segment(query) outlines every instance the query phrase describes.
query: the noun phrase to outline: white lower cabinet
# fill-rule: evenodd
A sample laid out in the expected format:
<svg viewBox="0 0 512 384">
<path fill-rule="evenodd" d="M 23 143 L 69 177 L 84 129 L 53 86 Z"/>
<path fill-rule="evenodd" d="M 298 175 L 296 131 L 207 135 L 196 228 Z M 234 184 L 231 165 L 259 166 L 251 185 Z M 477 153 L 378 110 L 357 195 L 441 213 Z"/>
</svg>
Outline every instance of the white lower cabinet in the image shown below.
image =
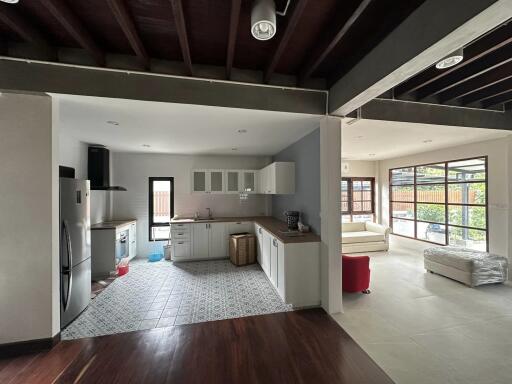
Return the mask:
<svg viewBox="0 0 512 384">
<path fill-rule="evenodd" d="M 226 234 L 226 223 L 209 223 L 209 258 L 223 258 L 228 256 L 228 238 Z"/>
<path fill-rule="evenodd" d="M 231 222 L 227 224 L 227 234 L 228 236 L 232 234 L 239 233 L 253 233 L 253 226 L 251 222 Z"/>
<path fill-rule="evenodd" d="M 208 259 L 223 258 L 228 256 L 228 243 L 226 235 L 226 223 L 198 223 L 193 225 L 193 237 L 192 245 L 193 243 L 192 259 Z"/>
<path fill-rule="evenodd" d="M 269 232 L 265 231 L 267 230 L 262 230 L 262 237 L 261 260 L 261 266 L 263 270 L 266 274 L 268 276 L 270 276 L 270 265 L 271 255 L 272 237 Z"/>
<path fill-rule="evenodd" d="M 262 228 L 261 243 L 261 248 L 258 248 L 261 267 L 276 290 L 285 303 L 290 304 L 295 308 L 307 307 L 320 305 L 320 267 L 319 242 L 303 243 L 284 243 Z"/>
<path fill-rule="evenodd" d="M 192 255 L 191 255 L 193 259 L 205 259 L 209 258 L 209 223 L 198 223 L 192 225 L 193 232 L 192 251 Z"/>
</svg>

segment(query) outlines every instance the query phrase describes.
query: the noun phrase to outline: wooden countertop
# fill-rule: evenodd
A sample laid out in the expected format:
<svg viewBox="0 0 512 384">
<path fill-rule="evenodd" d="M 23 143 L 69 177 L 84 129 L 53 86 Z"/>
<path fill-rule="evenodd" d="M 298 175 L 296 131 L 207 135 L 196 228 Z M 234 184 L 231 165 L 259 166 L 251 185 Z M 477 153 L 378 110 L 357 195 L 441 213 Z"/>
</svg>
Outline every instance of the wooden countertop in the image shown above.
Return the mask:
<svg viewBox="0 0 512 384">
<path fill-rule="evenodd" d="M 176 219 L 171 220 L 171 224 L 188 224 L 203 223 L 226 222 L 240 222 L 249 221 L 254 222 L 265 229 L 282 242 L 287 244 L 292 243 L 298 243 L 319 242 L 321 241 L 320 236 L 313 233 L 304 233 L 297 236 L 288 236 L 280 231 L 287 231 L 287 223 L 270 216 L 256 216 L 254 217 L 217 217 L 211 220 L 195 220 L 191 218 Z"/>
<path fill-rule="evenodd" d="M 115 229 L 136 222 L 136 219 L 128 219 L 124 220 L 114 220 L 102 222 L 91 225 L 91 230 L 98 230 L 111 229 Z"/>
</svg>

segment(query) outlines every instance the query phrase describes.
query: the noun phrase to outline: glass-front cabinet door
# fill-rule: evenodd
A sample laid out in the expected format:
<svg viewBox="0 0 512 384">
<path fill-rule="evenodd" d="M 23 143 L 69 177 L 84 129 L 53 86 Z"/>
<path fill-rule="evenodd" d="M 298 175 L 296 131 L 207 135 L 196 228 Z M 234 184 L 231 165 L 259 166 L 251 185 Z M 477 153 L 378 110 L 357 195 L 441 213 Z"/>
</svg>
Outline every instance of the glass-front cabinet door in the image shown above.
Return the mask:
<svg viewBox="0 0 512 384">
<path fill-rule="evenodd" d="M 224 171 L 220 170 L 212 170 L 209 172 L 210 186 L 210 192 L 213 193 L 224 193 Z"/>
<path fill-rule="evenodd" d="M 256 193 L 256 182 L 257 176 L 255 171 L 242 171 L 242 187 L 243 185 L 242 191 L 245 193 Z"/>
<path fill-rule="evenodd" d="M 240 175 L 239 171 L 235 170 L 230 170 L 226 171 L 227 184 L 226 191 L 228 193 L 239 193 L 240 191 Z"/>
<path fill-rule="evenodd" d="M 207 183 L 207 171 L 205 170 L 194 170 L 192 173 L 192 192 L 195 193 L 203 193 L 207 192 L 208 188 Z"/>
</svg>

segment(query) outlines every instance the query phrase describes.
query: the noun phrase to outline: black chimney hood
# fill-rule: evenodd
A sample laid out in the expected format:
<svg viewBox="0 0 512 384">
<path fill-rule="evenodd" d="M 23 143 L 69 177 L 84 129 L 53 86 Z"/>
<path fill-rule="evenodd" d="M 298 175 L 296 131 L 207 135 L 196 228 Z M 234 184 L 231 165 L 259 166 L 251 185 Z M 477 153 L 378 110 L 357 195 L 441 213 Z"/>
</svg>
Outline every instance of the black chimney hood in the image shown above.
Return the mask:
<svg viewBox="0 0 512 384">
<path fill-rule="evenodd" d="M 118 191 L 126 191 L 126 188 L 119 186 L 110 186 L 110 159 L 109 150 L 103 146 L 88 146 L 88 178 L 90 181 L 91 190 Z"/>
</svg>

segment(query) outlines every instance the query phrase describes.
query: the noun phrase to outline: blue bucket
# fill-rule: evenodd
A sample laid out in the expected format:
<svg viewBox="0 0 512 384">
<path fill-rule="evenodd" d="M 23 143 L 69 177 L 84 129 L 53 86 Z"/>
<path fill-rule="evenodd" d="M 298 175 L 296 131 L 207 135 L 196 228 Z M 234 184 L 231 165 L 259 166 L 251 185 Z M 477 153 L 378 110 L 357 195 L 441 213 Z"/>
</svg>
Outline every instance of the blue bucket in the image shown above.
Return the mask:
<svg viewBox="0 0 512 384">
<path fill-rule="evenodd" d="M 163 258 L 163 254 L 159 253 L 153 253 L 148 256 L 149 263 L 150 262 L 155 262 L 159 261 Z"/>
</svg>

